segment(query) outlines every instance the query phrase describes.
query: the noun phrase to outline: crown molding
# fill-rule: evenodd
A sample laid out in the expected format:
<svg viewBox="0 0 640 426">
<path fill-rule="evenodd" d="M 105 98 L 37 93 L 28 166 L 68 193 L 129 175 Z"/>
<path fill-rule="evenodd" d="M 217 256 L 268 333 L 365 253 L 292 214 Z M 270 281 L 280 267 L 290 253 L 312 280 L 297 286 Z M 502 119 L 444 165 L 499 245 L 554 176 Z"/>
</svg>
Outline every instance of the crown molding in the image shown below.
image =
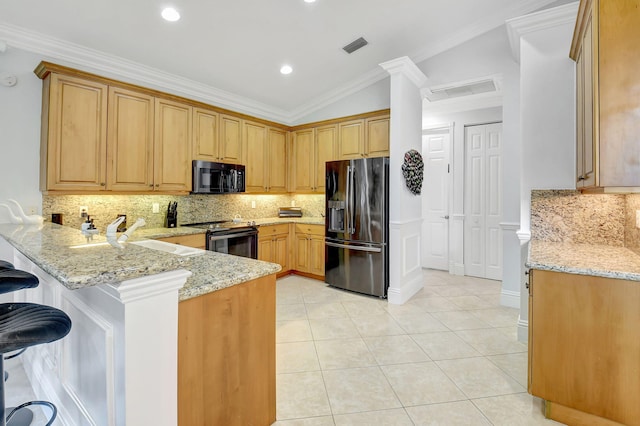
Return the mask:
<svg viewBox="0 0 640 426">
<path fill-rule="evenodd" d="M 503 96 L 502 92 L 491 92 L 489 93 L 483 93 L 431 102 L 424 98 L 422 105 L 422 114 L 423 118 L 428 116 L 433 113 L 439 115 L 444 114 L 448 114 L 487 108 L 499 107 L 503 107 Z"/>
<path fill-rule="evenodd" d="M 408 56 L 404 56 L 385 62 L 378 64 L 391 75 L 399 74 L 403 75 L 413 82 L 416 87 L 420 88 L 427 82 L 427 77 Z"/>
<path fill-rule="evenodd" d="M 574 2 L 554 8 L 540 11 L 519 17 L 507 20 L 506 26 L 512 55 L 518 64 L 520 62 L 520 40 L 524 35 L 554 27 L 568 24 L 575 25 L 578 9 L 579 2 Z"/>
</svg>

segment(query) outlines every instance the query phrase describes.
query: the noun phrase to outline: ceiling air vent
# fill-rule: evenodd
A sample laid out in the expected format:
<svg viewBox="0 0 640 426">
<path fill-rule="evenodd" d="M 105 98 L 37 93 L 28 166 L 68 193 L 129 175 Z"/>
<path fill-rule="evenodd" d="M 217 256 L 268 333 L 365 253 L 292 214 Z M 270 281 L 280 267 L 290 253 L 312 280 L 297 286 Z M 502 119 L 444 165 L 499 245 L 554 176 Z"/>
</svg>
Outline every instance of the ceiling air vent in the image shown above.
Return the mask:
<svg viewBox="0 0 640 426">
<path fill-rule="evenodd" d="M 343 50 L 350 54 L 359 49 L 367 45 L 369 43 L 362 37 L 360 37 L 347 45 L 343 47 Z"/>
<path fill-rule="evenodd" d="M 457 84 L 453 84 L 431 87 L 426 92 L 426 97 L 430 102 L 441 100 L 484 93 L 491 92 L 496 92 L 498 89 L 495 79 L 491 78 L 481 80 L 461 82 Z"/>
</svg>

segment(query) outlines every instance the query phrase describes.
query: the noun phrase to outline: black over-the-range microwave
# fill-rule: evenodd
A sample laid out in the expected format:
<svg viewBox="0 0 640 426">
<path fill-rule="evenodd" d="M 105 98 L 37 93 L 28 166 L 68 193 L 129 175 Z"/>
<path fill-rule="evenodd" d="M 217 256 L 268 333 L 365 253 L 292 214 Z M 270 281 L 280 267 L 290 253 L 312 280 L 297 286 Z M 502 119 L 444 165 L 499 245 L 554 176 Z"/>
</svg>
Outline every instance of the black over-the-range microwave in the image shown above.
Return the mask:
<svg viewBox="0 0 640 426">
<path fill-rule="evenodd" d="M 192 193 L 201 194 L 219 194 L 228 193 L 245 192 L 245 165 L 239 165 L 212 162 L 197 160 L 193 160 L 192 167 L 192 180 L 193 184 Z"/>
</svg>

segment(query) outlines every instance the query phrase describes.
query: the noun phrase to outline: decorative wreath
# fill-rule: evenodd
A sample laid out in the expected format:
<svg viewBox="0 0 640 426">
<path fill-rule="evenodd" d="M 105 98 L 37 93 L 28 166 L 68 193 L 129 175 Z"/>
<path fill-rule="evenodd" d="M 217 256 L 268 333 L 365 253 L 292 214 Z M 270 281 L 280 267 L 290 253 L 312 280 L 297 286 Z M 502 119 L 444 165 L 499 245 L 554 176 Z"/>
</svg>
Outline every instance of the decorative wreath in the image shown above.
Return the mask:
<svg viewBox="0 0 640 426">
<path fill-rule="evenodd" d="M 407 188 L 415 195 L 420 195 L 424 174 L 424 163 L 421 154 L 417 151 L 412 149 L 406 152 L 404 156 L 404 163 L 402 166 L 402 172 L 405 179 Z"/>
</svg>

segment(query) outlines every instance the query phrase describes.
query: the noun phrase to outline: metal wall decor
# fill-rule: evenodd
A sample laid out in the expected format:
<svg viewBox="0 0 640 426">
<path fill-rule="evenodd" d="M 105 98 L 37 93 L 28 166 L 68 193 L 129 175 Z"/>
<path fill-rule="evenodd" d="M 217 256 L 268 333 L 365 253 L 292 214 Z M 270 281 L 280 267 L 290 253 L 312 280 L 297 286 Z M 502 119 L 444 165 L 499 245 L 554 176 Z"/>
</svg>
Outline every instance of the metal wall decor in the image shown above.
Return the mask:
<svg viewBox="0 0 640 426">
<path fill-rule="evenodd" d="M 415 195 L 420 195 L 424 176 L 424 163 L 421 154 L 417 151 L 412 149 L 406 152 L 404 156 L 404 163 L 402 166 L 402 172 L 408 189 Z"/>
</svg>

